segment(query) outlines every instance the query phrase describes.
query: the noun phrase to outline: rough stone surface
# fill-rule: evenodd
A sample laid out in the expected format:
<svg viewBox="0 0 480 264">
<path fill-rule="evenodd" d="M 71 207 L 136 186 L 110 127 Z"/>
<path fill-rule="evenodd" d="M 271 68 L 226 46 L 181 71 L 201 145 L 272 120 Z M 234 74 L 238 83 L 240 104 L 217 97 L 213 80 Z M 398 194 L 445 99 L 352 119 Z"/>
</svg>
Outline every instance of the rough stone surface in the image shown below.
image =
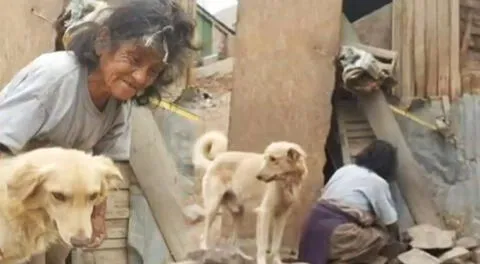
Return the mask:
<svg viewBox="0 0 480 264">
<path fill-rule="evenodd" d="M 204 209 L 200 206 L 197 204 L 192 204 L 183 208 L 183 213 L 187 221 L 191 224 L 193 224 L 203 220 L 204 216 Z"/>
<path fill-rule="evenodd" d="M 476 263 L 480 263 L 480 248 L 478 248 L 476 249 L 471 252 L 471 256 L 472 260 Z"/>
<path fill-rule="evenodd" d="M 463 247 L 469 250 L 473 249 L 479 246 L 479 242 L 477 238 L 473 237 L 462 237 L 455 242 L 455 245 L 459 247 Z"/>
<path fill-rule="evenodd" d="M 440 264 L 440 263 L 439 259 L 421 250 L 415 248 L 402 254 L 398 256 L 398 259 L 404 264 Z"/>
<path fill-rule="evenodd" d="M 450 110 L 447 114 L 447 119 L 451 122 L 450 128 L 454 135 L 454 141 L 448 140 L 438 133 L 403 116 L 397 114 L 397 119 L 407 142 L 415 157 L 427 170 L 428 175 L 421 175 L 427 178 L 429 183 L 428 188 L 432 188 L 435 194 L 434 198 L 441 214 L 444 218 L 448 228 L 456 230 L 459 234 L 480 237 L 480 225 L 472 225 L 480 216 L 480 194 L 478 190 L 480 185 L 480 140 L 477 135 L 480 135 L 480 123 L 476 121 L 480 115 L 480 96 L 466 94 L 456 102 L 452 102 Z M 443 105 L 438 101 L 425 102 L 423 106 L 416 107 L 410 110 L 410 114 L 433 125 L 438 117 L 443 116 Z"/>
<path fill-rule="evenodd" d="M 462 261 L 467 261 L 470 256 L 470 251 L 462 247 L 456 247 L 446 252 L 439 257 L 440 262 L 443 264 L 447 264 L 454 263 Z"/>
<path fill-rule="evenodd" d="M 388 262 L 388 258 L 382 256 L 378 256 L 372 263 L 373 264 L 386 264 Z"/>
<path fill-rule="evenodd" d="M 186 256 L 190 260 L 197 261 L 198 263 L 205 264 L 253 264 L 254 260 L 252 257 L 248 256 L 237 248 L 230 246 L 222 246 L 214 248 L 207 250 L 198 250 L 190 253 Z"/>
<path fill-rule="evenodd" d="M 410 244 L 412 247 L 420 249 L 448 249 L 454 247 L 454 242 L 455 232 L 453 231 L 442 230 L 436 227 L 426 224 L 419 225 L 409 228 L 407 231 L 412 240 Z"/>
</svg>

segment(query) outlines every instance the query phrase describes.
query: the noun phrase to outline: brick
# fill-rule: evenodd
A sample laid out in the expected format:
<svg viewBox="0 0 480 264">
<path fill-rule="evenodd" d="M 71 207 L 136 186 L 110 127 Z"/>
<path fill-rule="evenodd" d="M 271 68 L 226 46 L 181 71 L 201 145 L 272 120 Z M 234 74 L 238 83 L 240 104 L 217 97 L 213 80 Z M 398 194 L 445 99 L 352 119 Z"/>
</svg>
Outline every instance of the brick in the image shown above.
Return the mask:
<svg viewBox="0 0 480 264">
<path fill-rule="evenodd" d="M 471 257 L 474 263 L 480 264 L 480 248 L 477 248 L 471 251 Z"/>
<path fill-rule="evenodd" d="M 454 247 L 455 231 L 447 230 L 443 230 L 433 226 L 427 224 L 423 224 L 412 227 L 408 229 L 408 234 L 412 239 L 410 245 L 415 248 L 422 249 L 449 249 Z"/>
<path fill-rule="evenodd" d="M 440 264 L 440 260 L 437 258 L 419 249 L 413 248 L 411 250 L 401 254 L 398 257 L 398 261 L 399 259 L 401 263 L 406 264 Z"/>
<path fill-rule="evenodd" d="M 455 242 L 456 246 L 465 248 L 469 250 L 471 250 L 479 246 L 479 241 L 474 237 L 462 237 Z"/>
<path fill-rule="evenodd" d="M 198 250 L 188 253 L 187 256 L 188 259 L 203 264 L 254 264 L 254 258 L 246 255 L 239 249 L 235 247 L 229 246 L 221 246 L 219 247 L 213 248 L 206 250 Z"/>
<path fill-rule="evenodd" d="M 204 211 L 202 207 L 197 204 L 191 204 L 193 205 L 189 205 L 183 208 L 183 214 L 188 223 L 193 224 L 203 220 L 204 216 Z"/>
<path fill-rule="evenodd" d="M 470 251 L 462 247 L 456 247 L 446 252 L 439 257 L 440 262 L 443 264 L 448 264 L 461 263 L 469 259 L 470 255 Z"/>
</svg>

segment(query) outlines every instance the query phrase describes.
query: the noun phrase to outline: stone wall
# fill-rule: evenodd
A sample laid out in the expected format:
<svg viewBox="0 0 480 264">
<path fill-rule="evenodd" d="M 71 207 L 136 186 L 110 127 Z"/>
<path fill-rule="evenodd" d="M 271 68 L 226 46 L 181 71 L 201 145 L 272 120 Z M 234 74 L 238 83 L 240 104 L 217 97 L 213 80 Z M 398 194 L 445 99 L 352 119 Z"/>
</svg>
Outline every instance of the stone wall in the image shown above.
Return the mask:
<svg viewBox="0 0 480 264">
<path fill-rule="evenodd" d="M 452 104 L 448 117 L 451 122 L 451 128 L 454 135 L 453 140 L 448 140 L 437 132 L 423 126 L 403 116 L 396 116 L 406 139 L 417 160 L 425 167 L 430 175 L 419 175 L 419 177 L 428 177 L 429 183 L 435 187 L 435 200 L 445 219 L 448 226 L 457 230 L 467 232 L 473 231 L 476 236 L 480 238 L 480 120 L 480 96 L 464 95 L 459 101 Z M 422 108 L 410 112 L 425 121 L 435 125 L 435 119 L 443 114 L 443 107 L 441 101 L 433 101 L 425 104 Z"/>
</svg>

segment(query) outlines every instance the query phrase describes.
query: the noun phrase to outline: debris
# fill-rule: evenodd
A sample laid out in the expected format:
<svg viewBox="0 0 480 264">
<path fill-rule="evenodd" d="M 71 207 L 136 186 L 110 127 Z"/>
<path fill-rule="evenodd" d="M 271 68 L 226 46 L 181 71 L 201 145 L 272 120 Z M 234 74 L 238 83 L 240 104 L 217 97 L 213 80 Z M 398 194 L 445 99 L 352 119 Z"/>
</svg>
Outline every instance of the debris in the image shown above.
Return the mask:
<svg viewBox="0 0 480 264">
<path fill-rule="evenodd" d="M 382 256 L 378 256 L 372 263 L 373 264 L 386 264 L 388 262 L 388 258 Z"/>
<path fill-rule="evenodd" d="M 192 204 L 183 208 L 183 214 L 187 220 L 187 221 L 189 224 L 193 224 L 203 220 L 204 216 L 204 210 L 202 207 L 197 204 Z"/>
<path fill-rule="evenodd" d="M 221 246 L 206 250 L 198 250 L 191 252 L 187 254 L 187 258 L 192 261 L 195 261 L 195 263 L 204 264 L 251 264 L 255 263 L 254 259 L 243 252 L 238 248 L 233 246 Z"/>
<path fill-rule="evenodd" d="M 343 68 L 342 73 L 342 77 L 345 87 L 345 88 L 355 90 L 353 91 L 371 92 L 386 84 L 391 87 L 395 82 L 395 81 L 389 73 L 381 67 L 380 63 L 372 54 L 357 47 L 351 46 L 343 46 L 339 58 L 339 62 Z"/>
<path fill-rule="evenodd" d="M 476 238 L 472 237 L 462 237 L 455 242 L 455 245 L 458 247 L 463 247 L 469 250 L 471 250 L 479 246 L 479 242 Z"/>
<path fill-rule="evenodd" d="M 461 261 L 467 261 L 470 256 L 470 252 L 466 249 L 462 247 L 456 247 L 441 255 L 439 259 L 442 264 L 457 263 Z"/>
<path fill-rule="evenodd" d="M 471 256 L 473 261 L 476 263 L 480 263 L 480 248 L 477 248 L 471 252 Z"/>
<path fill-rule="evenodd" d="M 408 233 L 412 238 L 411 246 L 415 248 L 422 249 L 451 249 L 454 245 L 455 231 L 447 230 L 442 230 L 434 226 L 423 224 L 412 227 L 408 229 Z"/>
<path fill-rule="evenodd" d="M 437 258 L 421 250 L 414 248 L 414 249 L 399 255 L 398 258 L 403 264 L 440 264 L 440 260 Z"/>
</svg>

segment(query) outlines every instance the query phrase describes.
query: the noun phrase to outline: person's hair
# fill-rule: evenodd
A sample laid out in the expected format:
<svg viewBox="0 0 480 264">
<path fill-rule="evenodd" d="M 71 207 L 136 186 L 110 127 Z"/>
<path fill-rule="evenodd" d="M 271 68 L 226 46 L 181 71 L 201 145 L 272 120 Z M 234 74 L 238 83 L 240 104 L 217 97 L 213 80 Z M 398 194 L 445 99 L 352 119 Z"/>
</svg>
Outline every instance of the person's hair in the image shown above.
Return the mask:
<svg viewBox="0 0 480 264">
<path fill-rule="evenodd" d="M 165 58 L 166 66 L 157 78 L 154 84 L 146 89 L 142 96 L 135 98 L 139 103 L 152 96 L 160 96 L 159 89 L 173 82 L 182 75 L 192 54 L 197 48 L 193 43 L 195 24 L 193 20 L 175 1 L 167 0 L 143 1 L 135 1 L 115 7 L 110 7 L 111 13 L 104 21 L 98 24 L 89 22 L 84 24 L 86 28 L 73 35 L 66 49 L 74 52 L 80 64 L 84 65 L 91 71 L 97 68 L 99 63 L 99 57 L 96 51 L 96 41 L 102 28 L 108 29 L 110 39 L 110 47 L 113 51 L 126 41 L 141 41 L 144 45 L 152 48 L 162 54 L 166 54 Z"/>
<path fill-rule="evenodd" d="M 388 181 L 392 181 L 395 176 L 395 172 L 397 164 L 397 156 L 396 149 L 388 142 L 381 140 L 375 140 L 366 147 L 358 154 L 354 157 L 356 165 L 366 168 L 374 172 L 381 177 Z"/>
</svg>

